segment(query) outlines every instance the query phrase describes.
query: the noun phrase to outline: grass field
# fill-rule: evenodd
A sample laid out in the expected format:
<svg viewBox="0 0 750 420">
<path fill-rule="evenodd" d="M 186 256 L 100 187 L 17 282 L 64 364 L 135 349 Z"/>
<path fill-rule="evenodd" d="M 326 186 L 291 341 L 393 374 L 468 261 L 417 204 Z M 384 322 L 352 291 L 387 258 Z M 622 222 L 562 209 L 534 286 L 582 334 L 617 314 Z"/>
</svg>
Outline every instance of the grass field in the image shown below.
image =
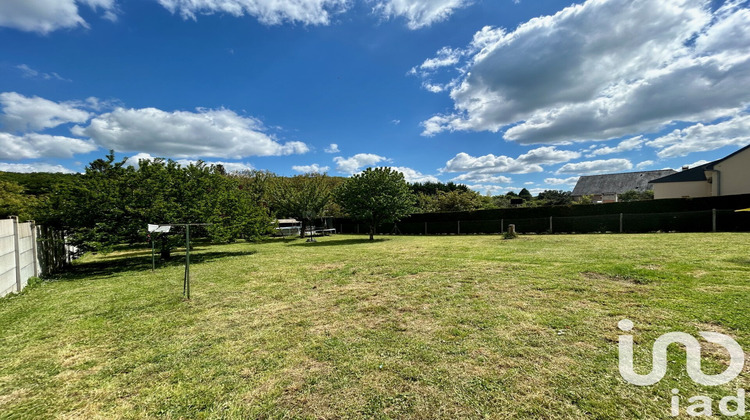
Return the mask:
<svg viewBox="0 0 750 420">
<path fill-rule="evenodd" d="M 401 418 L 664 418 L 669 416 L 671 388 L 678 388 L 684 400 L 698 394 L 717 399 L 750 388 L 750 355 L 743 372 L 734 382 L 714 388 L 695 385 L 685 373 L 685 351 L 672 346 L 668 374 L 660 383 L 645 388 L 627 384 L 618 374 L 617 322 L 625 317 L 635 322 L 636 362 L 642 374 L 651 367 L 651 343 L 665 332 L 717 331 L 733 336 L 746 351 L 750 351 L 750 234 L 648 234 L 640 235 L 544 235 L 505 240 L 497 236 L 384 237 L 370 243 L 362 236 L 329 236 L 312 245 L 298 239 L 216 246 L 198 245 L 191 254 L 192 300 L 182 300 L 182 259 L 150 271 L 150 250 L 123 250 L 107 255 L 86 255 L 71 273 L 0 301 L 0 418 L 136 418 L 162 416 L 169 418 L 352 418 L 356 417 Z M 704 372 L 723 371 L 728 359 L 723 349 L 704 344 Z"/>
</svg>

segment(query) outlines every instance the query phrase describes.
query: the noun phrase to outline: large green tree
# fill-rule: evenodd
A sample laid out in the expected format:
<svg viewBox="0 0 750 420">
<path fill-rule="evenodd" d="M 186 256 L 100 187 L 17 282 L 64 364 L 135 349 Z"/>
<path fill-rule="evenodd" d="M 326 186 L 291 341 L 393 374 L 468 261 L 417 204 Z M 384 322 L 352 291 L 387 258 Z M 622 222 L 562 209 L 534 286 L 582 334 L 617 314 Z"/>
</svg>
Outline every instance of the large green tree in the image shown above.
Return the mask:
<svg viewBox="0 0 750 420">
<path fill-rule="evenodd" d="M 301 237 L 303 238 L 307 227 L 323 216 L 331 198 L 331 184 L 327 175 L 311 173 L 287 178 L 275 178 L 272 189 L 272 204 L 277 216 L 293 217 L 302 221 Z"/>
<path fill-rule="evenodd" d="M 147 224 L 182 223 L 210 223 L 205 232 L 211 240 L 225 242 L 240 238 L 254 239 L 268 232 L 270 221 L 267 210 L 255 202 L 251 195 L 240 189 L 238 181 L 225 175 L 222 168 L 200 162 L 183 167 L 174 161 L 161 159 L 141 160 L 137 167 L 127 164 L 126 160 L 117 161 L 111 152 L 105 159 L 98 159 L 87 166 L 85 174 L 73 185 L 55 194 L 52 219 L 68 231 L 73 242 L 83 249 L 102 249 L 116 244 L 141 242 L 145 240 Z M 172 242 L 162 235 L 161 251 L 163 257 L 168 258 Z"/>
<path fill-rule="evenodd" d="M 395 222 L 413 212 L 414 197 L 402 173 L 386 167 L 379 168 L 369 168 L 362 172 L 351 177 L 335 190 L 336 200 L 341 206 L 345 213 L 354 219 L 368 224 L 369 228 L 370 240 L 373 240 L 376 229 L 381 223 Z"/>
</svg>

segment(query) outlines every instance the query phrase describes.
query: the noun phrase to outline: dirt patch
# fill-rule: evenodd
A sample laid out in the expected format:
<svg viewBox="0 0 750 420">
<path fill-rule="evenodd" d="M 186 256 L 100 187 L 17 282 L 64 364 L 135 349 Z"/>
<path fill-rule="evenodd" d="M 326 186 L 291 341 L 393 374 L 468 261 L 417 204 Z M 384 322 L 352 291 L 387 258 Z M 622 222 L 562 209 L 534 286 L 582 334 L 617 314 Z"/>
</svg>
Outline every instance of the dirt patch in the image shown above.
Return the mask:
<svg viewBox="0 0 750 420">
<path fill-rule="evenodd" d="M 634 284 L 641 285 L 649 283 L 651 281 L 643 277 L 627 275 L 614 275 L 602 273 L 594 272 L 581 272 L 580 274 L 586 279 L 591 280 L 595 280 L 602 281 L 600 280 L 614 281 L 624 283 Z"/>
</svg>

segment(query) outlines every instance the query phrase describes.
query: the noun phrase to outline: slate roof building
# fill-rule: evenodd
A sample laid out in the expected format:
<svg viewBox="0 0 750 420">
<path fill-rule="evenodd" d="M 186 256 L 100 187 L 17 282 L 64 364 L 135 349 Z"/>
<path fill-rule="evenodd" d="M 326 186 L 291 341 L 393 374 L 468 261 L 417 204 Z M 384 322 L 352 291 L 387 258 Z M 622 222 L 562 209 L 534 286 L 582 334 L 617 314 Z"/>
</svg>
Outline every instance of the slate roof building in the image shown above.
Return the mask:
<svg viewBox="0 0 750 420">
<path fill-rule="evenodd" d="M 653 189 L 650 181 L 677 173 L 673 169 L 635 172 L 585 176 L 580 177 L 572 193 L 573 200 L 579 200 L 584 196 L 590 196 L 593 202 L 598 203 L 617 202 L 619 195 L 628 191 L 633 190 L 641 192 Z"/>
<path fill-rule="evenodd" d="M 750 193 L 750 144 L 733 153 L 721 159 L 650 181 L 653 186 L 655 199 L 668 198 L 707 197 Z"/>
</svg>

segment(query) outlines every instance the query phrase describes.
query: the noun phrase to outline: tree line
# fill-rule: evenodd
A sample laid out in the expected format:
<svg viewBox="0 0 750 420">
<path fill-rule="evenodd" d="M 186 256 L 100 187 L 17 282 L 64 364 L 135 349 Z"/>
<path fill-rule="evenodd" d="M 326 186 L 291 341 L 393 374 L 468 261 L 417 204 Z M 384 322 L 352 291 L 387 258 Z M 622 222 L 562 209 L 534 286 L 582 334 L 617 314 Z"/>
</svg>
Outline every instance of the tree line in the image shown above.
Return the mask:
<svg viewBox="0 0 750 420">
<path fill-rule="evenodd" d="M 370 226 L 371 239 L 378 224 L 395 221 L 412 213 L 467 211 L 518 206 L 528 207 L 572 204 L 573 200 L 570 191 L 545 190 L 535 197 L 526 189 L 501 195 L 482 195 L 461 184 L 435 182 L 407 183 L 401 173 L 388 168 L 370 168 L 349 178 L 312 174 L 283 177 L 268 171 L 253 170 L 229 173 L 220 165 L 211 165 L 199 162 L 184 166 L 166 158 L 130 162 L 126 159 L 117 160 L 112 151 L 105 158 L 95 160 L 86 166 L 83 174 L 32 174 L 0 173 L 0 217 L 17 214 L 22 220 L 34 219 L 39 223 L 65 230 L 71 243 L 84 250 L 104 250 L 121 243 L 142 243 L 149 239 L 146 227 L 148 223 L 207 223 L 200 233 L 215 242 L 229 242 L 237 239 L 256 240 L 272 232 L 275 218 L 295 218 L 303 222 L 302 232 L 323 217 L 350 217 Z M 163 257 L 168 258 L 169 252 L 179 241 L 175 236 L 159 235 L 158 239 Z M 619 196 L 628 201 L 650 198 L 638 193 Z"/>
</svg>

